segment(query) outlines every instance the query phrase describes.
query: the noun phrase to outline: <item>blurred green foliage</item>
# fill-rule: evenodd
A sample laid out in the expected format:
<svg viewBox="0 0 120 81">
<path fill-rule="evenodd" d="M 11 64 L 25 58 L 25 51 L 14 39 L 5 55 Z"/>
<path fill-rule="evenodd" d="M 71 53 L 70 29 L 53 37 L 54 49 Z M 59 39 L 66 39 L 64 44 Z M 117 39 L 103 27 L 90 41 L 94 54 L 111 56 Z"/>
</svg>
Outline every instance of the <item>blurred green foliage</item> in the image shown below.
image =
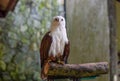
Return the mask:
<svg viewBox="0 0 120 81">
<path fill-rule="evenodd" d="M 14 12 L 12 13 L 10 12 L 5 19 L 0 19 L 0 81 L 41 81 L 40 74 L 40 62 L 39 49 L 40 41 L 42 37 L 48 29 L 50 25 L 52 17 L 56 15 L 59 15 L 59 13 L 63 12 L 63 5 L 59 4 L 58 1 L 59 0 L 19 0 L 19 2 L 18 2 Z"/>
</svg>

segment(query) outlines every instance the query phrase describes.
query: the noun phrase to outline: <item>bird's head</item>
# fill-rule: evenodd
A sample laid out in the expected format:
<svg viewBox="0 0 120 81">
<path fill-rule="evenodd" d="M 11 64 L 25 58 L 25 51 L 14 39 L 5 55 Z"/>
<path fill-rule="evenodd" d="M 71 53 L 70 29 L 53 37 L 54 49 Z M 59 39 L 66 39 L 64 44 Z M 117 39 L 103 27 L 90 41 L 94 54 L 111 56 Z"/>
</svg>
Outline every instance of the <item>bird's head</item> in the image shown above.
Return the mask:
<svg viewBox="0 0 120 81">
<path fill-rule="evenodd" d="M 65 28 L 65 21 L 64 17 L 60 16 L 55 16 L 55 18 L 54 16 L 51 24 L 51 28 L 52 30 L 58 28 L 58 27 L 62 27 Z"/>
</svg>

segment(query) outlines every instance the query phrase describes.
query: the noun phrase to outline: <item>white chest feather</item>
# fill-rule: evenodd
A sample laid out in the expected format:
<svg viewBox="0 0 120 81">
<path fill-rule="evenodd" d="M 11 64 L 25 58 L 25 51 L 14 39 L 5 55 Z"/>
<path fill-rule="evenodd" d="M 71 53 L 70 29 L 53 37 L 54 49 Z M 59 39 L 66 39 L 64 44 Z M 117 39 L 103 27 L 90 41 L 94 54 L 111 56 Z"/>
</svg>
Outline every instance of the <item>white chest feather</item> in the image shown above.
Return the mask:
<svg viewBox="0 0 120 81">
<path fill-rule="evenodd" d="M 66 30 L 63 29 L 62 31 L 58 29 L 55 31 L 50 33 L 50 34 L 52 37 L 52 41 L 49 52 L 49 57 L 52 53 L 54 57 L 58 54 L 61 54 L 62 55 L 64 51 L 65 42 L 66 43 L 68 43 L 68 39 L 66 34 Z"/>
</svg>

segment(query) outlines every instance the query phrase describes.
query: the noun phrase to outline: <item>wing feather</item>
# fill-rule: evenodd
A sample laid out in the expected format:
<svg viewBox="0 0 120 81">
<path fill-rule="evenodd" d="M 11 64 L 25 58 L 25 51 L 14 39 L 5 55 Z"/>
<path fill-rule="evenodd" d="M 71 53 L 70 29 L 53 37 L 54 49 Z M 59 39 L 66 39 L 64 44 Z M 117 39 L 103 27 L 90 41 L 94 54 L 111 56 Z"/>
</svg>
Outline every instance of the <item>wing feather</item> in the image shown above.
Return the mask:
<svg viewBox="0 0 120 81">
<path fill-rule="evenodd" d="M 45 61 L 47 60 L 49 52 L 50 47 L 52 42 L 52 37 L 48 34 L 51 32 L 47 32 L 43 38 L 41 42 L 40 49 L 40 54 L 41 66 L 42 69 L 42 65 L 43 66 Z"/>
<path fill-rule="evenodd" d="M 64 62 L 67 63 L 68 58 L 70 51 L 70 42 L 69 42 L 65 44 L 64 50 L 63 54 L 64 52 L 63 56 Z"/>
</svg>

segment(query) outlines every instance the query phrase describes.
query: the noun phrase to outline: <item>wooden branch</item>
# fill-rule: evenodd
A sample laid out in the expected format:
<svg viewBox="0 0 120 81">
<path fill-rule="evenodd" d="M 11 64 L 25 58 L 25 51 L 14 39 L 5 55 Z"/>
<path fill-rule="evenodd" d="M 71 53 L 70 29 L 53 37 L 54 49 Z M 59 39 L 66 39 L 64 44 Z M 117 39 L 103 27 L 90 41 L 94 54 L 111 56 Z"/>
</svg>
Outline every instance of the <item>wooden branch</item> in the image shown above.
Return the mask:
<svg viewBox="0 0 120 81">
<path fill-rule="evenodd" d="M 97 63 L 93 63 L 79 64 L 68 64 L 62 65 L 53 63 L 49 63 L 49 68 L 47 72 L 46 71 L 46 76 L 47 74 L 48 78 L 55 78 L 53 79 L 58 78 L 56 79 L 60 78 L 58 79 L 63 78 L 81 78 L 86 77 L 95 76 L 103 74 L 107 74 L 109 70 L 109 67 L 107 62 L 101 62 Z"/>
<path fill-rule="evenodd" d="M 116 0 L 119 2 L 120 2 L 120 0 Z"/>
<path fill-rule="evenodd" d="M 13 11 L 18 1 L 19 0 L 0 0 L 0 17 L 3 18 L 7 15 L 9 11 Z"/>
</svg>

